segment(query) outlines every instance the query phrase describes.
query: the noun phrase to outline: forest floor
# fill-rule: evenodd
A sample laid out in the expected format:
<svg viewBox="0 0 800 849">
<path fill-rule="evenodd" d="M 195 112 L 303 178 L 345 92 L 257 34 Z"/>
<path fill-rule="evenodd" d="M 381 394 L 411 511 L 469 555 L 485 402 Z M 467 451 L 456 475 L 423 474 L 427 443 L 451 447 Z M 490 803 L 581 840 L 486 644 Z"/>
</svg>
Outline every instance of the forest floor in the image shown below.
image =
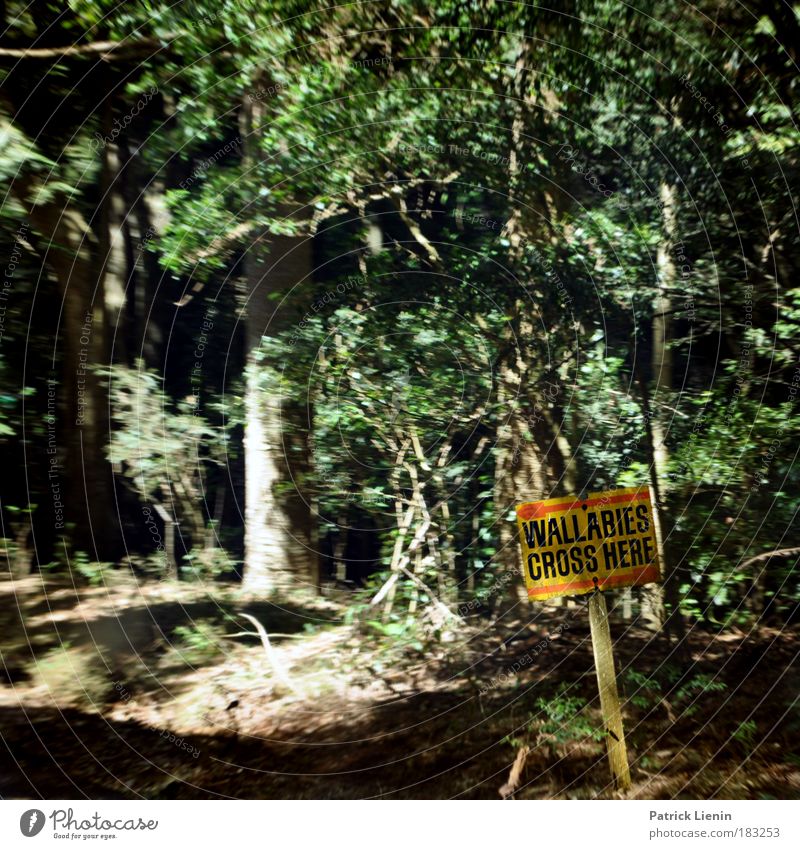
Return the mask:
<svg viewBox="0 0 800 849">
<path fill-rule="evenodd" d="M 611 796 L 586 611 L 581 605 L 514 605 L 499 619 L 472 615 L 437 642 L 416 633 L 390 639 L 369 626 L 344 622 L 345 605 L 328 598 L 272 605 L 228 588 L 166 583 L 136 584 L 131 578 L 99 587 L 76 587 L 56 578 L 0 581 L 0 798 L 594 798 Z M 800 629 L 693 630 L 688 639 L 691 657 L 674 658 L 667 640 L 628 622 L 612 622 L 633 783 L 631 798 L 800 798 L 800 667 L 797 656 Z M 251 627 L 240 614 L 252 614 L 268 630 L 275 655 L 270 661 L 258 637 L 234 635 Z"/>
</svg>

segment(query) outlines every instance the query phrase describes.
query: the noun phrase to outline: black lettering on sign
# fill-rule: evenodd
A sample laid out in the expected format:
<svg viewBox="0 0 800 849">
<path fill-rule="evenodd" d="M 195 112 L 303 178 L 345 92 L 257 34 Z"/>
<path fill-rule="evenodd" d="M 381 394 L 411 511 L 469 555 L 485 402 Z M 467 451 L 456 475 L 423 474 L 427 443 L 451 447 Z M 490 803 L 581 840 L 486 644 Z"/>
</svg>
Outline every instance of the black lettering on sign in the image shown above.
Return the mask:
<svg viewBox="0 0 800 849">
<path fill-rule="evenodd" d="M 602 539 L 602 535 L 596 514 L 590 511 L 587 515 L 587 520 L 588 524 L 587 529 L 587 540 L 591 541 L 595 535 L 598 539 Z"/>
<path fill-rule="evenodd" d="M 537 581 L 541 579 L 541 567 L 539 564 L 540 558 L 538 553 L 534 552 L 529 554 L 527 561 L 529 575 L 532 581 Z M 535 560 L 536 564 L 534 567 L 534 561 Z"/>
<path fill-rule="evenodd" d="M 623 508 L 623 522 L 626 535 L 630 535 L 634 533 L 634 530 L 632 518 L 632 508 L 628 506 Z"/>
<path fill-rule="evenodd" d="M 583 536 L 580 531 L 578 515 L 573 513 L 571 516 L 572 524 L 572 528 L 575 542 L 583 542 L 586 540 Z"/>
<path fill-rule="evenodd" d="M 617 549 L 614 542 L 605 542 L 603 545 L 603 553 L 606 565 L 606 571 L 617 568 L 619 564 L 618 561 Z"/>
<path fill-rule="evenodd" d="M 540 520 L 531 520 L 523 525 L 526 541 L 529 548 L 545 545 L 546 540 L 544 518 Z"/>
<path fill-rule="evenodd" d="M 649 514 L 650 503 L 634 503 L 608 507 L 607 500 L 599 500 L 600 508 L 593 510 L 584 505 L 583 510 L 571 511 L 565 515 L 547 516 L 520 521 L 523 531 L 522 542 L 526 557 L 526 577 L 530 583 L 552 582 L 568 584 L 588 577 L 598 583 L 611 573 L 644 568 L 653 564 L 657 560 L 656 543 L 652 536 L 653 524 Z"/>
<path fill-rule="evenodd" d="M 548 521 L 548 544 L 552 546 L 555 539 L 559 545 L 562 544 L 562 540 L 558 526 L 558 521 L 554 518 L 550 518 Z"/>
</svg>

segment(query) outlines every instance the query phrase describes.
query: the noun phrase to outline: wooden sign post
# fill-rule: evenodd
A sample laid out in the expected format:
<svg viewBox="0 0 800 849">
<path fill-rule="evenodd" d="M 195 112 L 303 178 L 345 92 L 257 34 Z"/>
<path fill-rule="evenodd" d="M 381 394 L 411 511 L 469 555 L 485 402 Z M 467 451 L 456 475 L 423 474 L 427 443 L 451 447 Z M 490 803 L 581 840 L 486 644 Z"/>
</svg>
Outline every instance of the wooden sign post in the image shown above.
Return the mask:
<svg viewBox="0 0 800 849">
<path fill-rule="evenodd" d="M 516 509 L 525 579 L 529 598 L 535 600 L 592 593 L 589 603 L 589 619 L 602 713 L 613 780 L 617 789 L 623 791 L 630 787 L 630 777 L 616 677 L 604 589 L 646 584 L 661 581 L 656 531 L 649 488 L 641 487 L 594 493 L 583 499 L 555 498 L 519 505 Z"/>
<path fill-rule="evenodd" d="M 621 709 L 618 693 L 606 602 L 602 592 L 598 591 L 591 596 L 589 603 L 589 616 L 592 644 L 600 697 L 601 711 L 605 726 L 608 753 L 612 775 L 617 789 L 624 791 L 630 787 L 631 782 L 623 726 Z"/>
</svg>

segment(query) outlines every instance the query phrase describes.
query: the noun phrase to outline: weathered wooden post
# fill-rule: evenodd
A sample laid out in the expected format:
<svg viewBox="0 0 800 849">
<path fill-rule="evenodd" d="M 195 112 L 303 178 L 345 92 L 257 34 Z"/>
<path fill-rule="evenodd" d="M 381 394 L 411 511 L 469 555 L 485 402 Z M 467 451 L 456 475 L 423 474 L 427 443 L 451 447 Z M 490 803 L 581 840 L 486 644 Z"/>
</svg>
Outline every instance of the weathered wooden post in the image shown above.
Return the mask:
<svg viewBox="0 0 800 849">
<path fill-rule="evenodd" d="M 616 789 L 622 791 L 629 789 L 631 782 L 625 742 L 621 709 L 618 693 L 606 602 L 602 593 L 598 590 L 591 597 L 589 603 L 589 618 L 593 650 L 600 697 L 601 711 L 604 722 L 610 766 Z"/>
</svg>

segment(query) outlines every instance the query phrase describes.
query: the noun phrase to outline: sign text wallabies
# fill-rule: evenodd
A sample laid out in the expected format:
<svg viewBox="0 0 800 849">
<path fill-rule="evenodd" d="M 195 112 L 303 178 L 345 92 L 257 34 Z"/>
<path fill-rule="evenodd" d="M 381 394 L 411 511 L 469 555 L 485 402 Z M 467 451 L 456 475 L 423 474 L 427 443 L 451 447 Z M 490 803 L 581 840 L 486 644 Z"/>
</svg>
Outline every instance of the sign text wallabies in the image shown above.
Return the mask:
<svg viewBox="0 0 800 849">
<path fill-rule="evenodd" d="M 519 505 L 516 509 L 525 579 L 529 597 L 534 600 L 589 593 L 596 588 L 614 588 L 660 581 L 660 567 L 649 490 L 645 488 L 628 488 L 591 494 L 586 499 L 556 498 Z"/>
</svg>

